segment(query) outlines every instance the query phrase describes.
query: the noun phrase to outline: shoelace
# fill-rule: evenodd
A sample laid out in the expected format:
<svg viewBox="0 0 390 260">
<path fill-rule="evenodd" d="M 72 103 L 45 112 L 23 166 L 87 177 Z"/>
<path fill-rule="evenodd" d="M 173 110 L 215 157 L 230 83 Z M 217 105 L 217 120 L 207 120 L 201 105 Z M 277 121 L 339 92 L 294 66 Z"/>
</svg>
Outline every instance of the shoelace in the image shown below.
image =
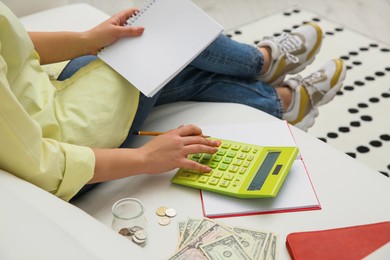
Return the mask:
<svg viewBox="0 0 390 260">
<path fill-rule="evenodd" d="M 267 39 L 270 40 L 277 44 L 283 54 L 285 54 L 286 58 L 292 62 L 293 63 L 298 63 L 299 61 L 298 57 L 297 57 L 289 52 L 299 49 L 302 42 L 299 38 L 300 37 L 296 36 L 286 33 L 282 33 L 280 36 L 276 37 L 271 37 Z"/>
<path fill-rule="evenodd" d="M 324 95 L 327 93 L 316 86 L 312 82 L 322 78 L 323 77 L 323 73 L 321 71 L 317 71 L 317 72 L 312 73 L 308 76 L 304 78 L 300 75 L 298 75 L 291 79 L 292 80 L 296 81 L 298 83 L 298 87 L 299 85 L 303 85 L 307 88 L 308 87 L 310 87 L 314 89 Z"/>
<path fill-rule="evenodd" d="M 300 75 L 298 75 L 293 78 L 289 79 L 297 82 L 297 86 L 304 86 L 309 93 L 309 96 L 310 101 L 312 109 L 314 109 L 316 114 L 318 114 L 314 100 L 313 101 L 312 96 L 310 93 L 312 91 L 308 91 L 308 88 L 311 88 L 325 96 L 326 92 L 320 89 L 316 86 L 312 82 L 322 78 L 323 77 L 323 73 L 321 71 L 317 71 L 317 72 L 312 73 L 308 76 L 304 78 Z"/>
</svg>

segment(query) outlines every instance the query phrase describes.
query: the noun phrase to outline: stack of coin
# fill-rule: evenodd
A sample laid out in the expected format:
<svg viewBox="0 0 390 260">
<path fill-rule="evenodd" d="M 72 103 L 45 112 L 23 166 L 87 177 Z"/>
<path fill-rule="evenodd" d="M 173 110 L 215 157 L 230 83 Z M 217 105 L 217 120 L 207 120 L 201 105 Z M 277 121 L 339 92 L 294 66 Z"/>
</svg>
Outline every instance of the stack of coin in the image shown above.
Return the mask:
<svg viewBox="0 0 390 260">
<path fill-rule="evenodd" d="M 132 226 L 134 227 L 126 228 L 122 228 L 118 233 L 130 239 L 135 243 L 141 245 L 146 243 L 148 237 L 146 232 L 143 227 L 137 226 Z"/>
<path fill-rule="evenodd" d="M 170 224 L 170 219 L 176 216 L 177 214 L 176 210 L 172 208 L 168 208 L 164 206 L 160 206 L 156 211 L 157 216 L 159 216 L 159 218 L 158 223 L 163 226 Z"/>
</svg>

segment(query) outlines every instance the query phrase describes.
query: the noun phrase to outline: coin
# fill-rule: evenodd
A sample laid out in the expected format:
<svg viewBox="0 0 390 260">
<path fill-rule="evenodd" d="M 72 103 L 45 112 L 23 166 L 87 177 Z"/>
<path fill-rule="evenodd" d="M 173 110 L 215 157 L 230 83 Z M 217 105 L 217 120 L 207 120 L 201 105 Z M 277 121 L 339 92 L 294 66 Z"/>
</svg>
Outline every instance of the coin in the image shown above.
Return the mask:
<svg viewBox="0 0 390 260">
<path fill-rule="evenodd" d="M 177 214 L 176 210 L 172 208 L 170 208 L 165 211 L 165 215 L 171 218 L 176 216 Z"/>
<path fill-rule="evenodd" d="M 165 216 L 166 213 L 165 213 L 167 209 L 167 207 L 162 206 L 160 207 L 156 210 L 156 214 L 159 216 Z"/>
<path fill-rule="evenodd" d="M 140 240 L 146 240 L 147 238 L 147 234 L 145 230 L 141 229 L 141 230 L 136 231 L 134 234 L 135 237 Z"/>
<path fill-rule="evenodd" d="M 169 218 L 165 216 L 166 217 L 160 217 L 158 223 L 163 226 L 165 226 L 169 224 L 170 222 L 170 218 Z"/>
<path fill-rule="evenodd" d="M 139 226 L 133 226 L 129 228 L 130 234 L 134 235 L 132 234 L 134 234 L 139 230 L 143 230 L 143 228 Z"/>
<path fill-rule="evenodd" d="M 142 240 L 143 239 L 138 239 L 134 234 L 132 237 L 132 241 L 137 244 L 142 244 L 146 242 L 146 239 Z"/>
<path fill-rule="evenodd" d="M 127 228 L 122 228 L 118 233 L 122 235 L 123 236 L 129 236 L 130 234 L 130 230 Z"/>
</svg>

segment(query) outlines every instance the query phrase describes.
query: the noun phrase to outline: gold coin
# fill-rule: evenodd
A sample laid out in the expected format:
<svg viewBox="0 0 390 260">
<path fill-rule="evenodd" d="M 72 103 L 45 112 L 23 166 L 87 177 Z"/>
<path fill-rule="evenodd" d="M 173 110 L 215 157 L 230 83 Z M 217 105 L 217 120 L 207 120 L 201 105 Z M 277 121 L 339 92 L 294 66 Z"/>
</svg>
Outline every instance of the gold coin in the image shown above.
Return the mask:
<svg viewBox="0 0 390 260">
<path fill-rule="evenodd" d="M 156 214 L 159 216 L 165 216 L 166 214 L 167 207 L 162 206 L 160 207 L 156 210 Z"/>
</svg>

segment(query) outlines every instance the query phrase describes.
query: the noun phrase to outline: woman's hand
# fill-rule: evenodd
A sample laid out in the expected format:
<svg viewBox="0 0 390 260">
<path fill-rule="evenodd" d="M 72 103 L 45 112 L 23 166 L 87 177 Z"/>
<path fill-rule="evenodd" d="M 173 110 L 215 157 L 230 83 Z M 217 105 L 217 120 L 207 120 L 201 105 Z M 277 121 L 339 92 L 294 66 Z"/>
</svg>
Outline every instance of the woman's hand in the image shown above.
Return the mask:
<svg viewBox="0 0 390 260">
<path fill-rule="evenodd" d="M 208 153 L 213 154 L 217 151 L 221 141 L 214 141 L 201 136 L 202 132 L 199 127 L 192 125 L 186 125 L 178 128 L 156 137 L 141 147 L 136 149 L 129 148 L 115 149 L 93 149 L 95 156 L 95 174 L 89 183 L 102 182 L 145 173 L 150 174 L 154 174 L 163 173 L 178 168 L 187 168 L 203 172 L 208 172 L 212 170 L 209 167 L 186 158 L 189 154 L 202 153 Z"/>
<path fill-rule="evenodd" d="M 201 153 L 207 153 L 214 154 L 218 150 L 217 148 L 220 144 L 220 142 L 211 140 L 201 136 L 203 131 L 199 127 L 192 125 L 186 125 L 188 126 L 183 126 L 156 137 L 139 149 L 139 151 L 145 162 L 145 172 L 152 174 L 160 173 L 172 170 L 179 167 L 187 168 L 202 172 L 209 172 L 212 170 L 207 166 L 203 165 L 197 162 L 187 159 L 188 154 Z"/>
<path fill-rule="evenodd" d="M 123 26 L 127 19 L 133 15 L 139 9 L 132 8 L 114 15 L 110 18 L 90 30 L 83 32 L 70 32 L 66 31 L 58 32 L 29 32 L 30 37 L 34 45 L 35 50 L 39 53 L 41 64 L 46 64 L 68 60 L 85 55 L 95 55 L 103 48 L 113 43 L 122 37 L 135 37 L 140 35 L 144 32 L 144 27 Z"/>
<path fill-rule="evenodd" d="M 144 31 L 144 27 L 123 26 L 127 20 L 129 18 L 135 14 L 139 10 L 136 8 L 131 8 L 114 15 L 112 17 L 86 32 L 87 37 L 91 45 L 91 54 L 97 54 L 99 50 L 113 43 L 119 39 L 123 37 L 131 37 L 140 36 Z"/>
</svg>

